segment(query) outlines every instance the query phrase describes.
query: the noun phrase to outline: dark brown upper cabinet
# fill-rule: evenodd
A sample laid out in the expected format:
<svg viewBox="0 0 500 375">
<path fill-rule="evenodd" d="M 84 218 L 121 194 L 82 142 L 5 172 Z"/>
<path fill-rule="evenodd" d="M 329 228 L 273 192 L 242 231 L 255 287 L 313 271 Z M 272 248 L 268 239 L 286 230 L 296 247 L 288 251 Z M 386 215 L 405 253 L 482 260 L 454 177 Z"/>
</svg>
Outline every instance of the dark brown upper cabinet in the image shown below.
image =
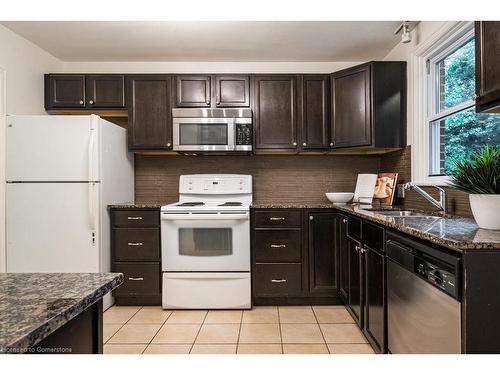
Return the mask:
<svg viewBox="0 0 500 375">
<path fill-rule="evenodd" d="M 307 233 L 308 237 L 309 271 L 309 292 L 311 295 L 324 296 L 337 296 L 336 271 L 336 264 L 337 258 L 335 252 L 336 233 L 335 229 L 337 216 L 337 213 L 325 212 L 309 211 L 306 216 L 308 223 L 308 229 Z"/>
<path fill-rule="evenodd" d="M 371 62 L 333 73 L 331 76 L 332 110 L 331 148 L 363 147 L 386 148 L 401 148 L 406 146 L 406 62 Z"/>
<path fill-rule="evenodd" d="M 85 108 L 85 76 L 80 74 L 47 74 L 44 76 L 45 82 L 45 109 L 60 108 Z"/>
<path fill-rule="evenodd" d="M 476 71 L 476 112 L 500 112 L 500 21 L 476 21 L 475 26 Z"/>
<path fill-rule="evenodd" d="M 124 79 L 124 75 L 85 75 L 86 103 L 87 107 L 100 108 L 123 108 L 125 104 Z"/>
<path fill-rule="evenodd" d="M 249 83 L 249 76 L 245 75 L 215 75 L 215 107 L 248 107 L 250 104 L 249 94 L 250 96 Z"/>
<path fill-rule="evenodd" d="M 105 108 L 115 109 L 125 107 L 124 79 L 124 75 L 94 75 L 72 74 L 45 74 L 45 110 L 60 109 L 76 109 Z"/>
<path fill-rule="evenodd" d="M 303 75 L 301 78 L 301 123 L 300 130 L 301 138 L 299 144 L 301 150 L 325 150 L 329 148 L 330 138 L 330 79 L 329 75 Z"/>
<path fill-rule="evenodd" d="M 129 149 L 134 150 L 146 150 L 150 149 L 167 150 L 172 148 L 172 126 L 171 122 L 172 92 L 171 76 L 167 75 L 132 75 L 126 77 L 126 88 L 128 96 L 128 109 L 129 113 L 128 126 Z"/>
<path fill-rule="evenodd" d="M 176 88 L 177 94 L 176 107 L 211 107 L 211 76 L 207 75 L 180 75 L 176 77 Z"/>
<path fill-rule="evenodd" d="M 294 151 L 298 149 L 297 136 L 297 83 L 298 77 L 295 75 L 255 75 L 253 78 L 253 96 L 254 94 L 253 106 L 255 122 L 254 124 L 255 132 L 255 150 L 267 149 L 287 151 Z"/>
</svg>

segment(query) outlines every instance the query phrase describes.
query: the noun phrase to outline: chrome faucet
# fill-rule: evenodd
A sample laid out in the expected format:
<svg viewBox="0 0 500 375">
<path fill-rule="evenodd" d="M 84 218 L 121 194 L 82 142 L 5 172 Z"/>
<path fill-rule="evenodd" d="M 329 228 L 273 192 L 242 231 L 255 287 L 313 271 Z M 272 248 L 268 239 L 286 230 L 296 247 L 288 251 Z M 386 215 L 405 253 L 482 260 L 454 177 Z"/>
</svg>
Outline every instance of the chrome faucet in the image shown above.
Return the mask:
<svg viewBox="0 0 500 375">
<path fill-rule="evenodd" d="M 408 182 L 404 184 L 404 190 L 413 190 L 420 194 L 423 197 L 433 205 L 445 213 L 446 205 L 446 195 L 445 190 L 438 186 L 434 185 L 429 185 L 439 191 L 439 201 L 435 199 L 429 194 L 421 188 L 416 184 L 412 182 Z"/>
</svg>

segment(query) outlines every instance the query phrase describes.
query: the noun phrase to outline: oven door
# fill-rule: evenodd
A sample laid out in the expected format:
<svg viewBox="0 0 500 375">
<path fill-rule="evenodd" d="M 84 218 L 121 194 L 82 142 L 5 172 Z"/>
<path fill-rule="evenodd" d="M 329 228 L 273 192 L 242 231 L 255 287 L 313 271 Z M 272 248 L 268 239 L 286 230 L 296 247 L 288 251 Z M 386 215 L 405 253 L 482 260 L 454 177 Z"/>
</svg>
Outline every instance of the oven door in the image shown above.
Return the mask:
<svg viewBox="0 0 500 375">
<path fill-rule="evenodd" d="M 207 212 L 189 213 L 185 212 L 173 213 L 162 212 L 161 216 L 162 252 L 162 270 L 169 272 L 191 272 L 208 271 L 219 272 L 223 271 L 234 272 L 250 272 L 250 227 L 248 210 L 239 212 Z"/>
<path fill-rule="evenodd" d="M 173 118 L 173 150 L 180 151 L 235 151 L 235 118 Z"/>
</svg>

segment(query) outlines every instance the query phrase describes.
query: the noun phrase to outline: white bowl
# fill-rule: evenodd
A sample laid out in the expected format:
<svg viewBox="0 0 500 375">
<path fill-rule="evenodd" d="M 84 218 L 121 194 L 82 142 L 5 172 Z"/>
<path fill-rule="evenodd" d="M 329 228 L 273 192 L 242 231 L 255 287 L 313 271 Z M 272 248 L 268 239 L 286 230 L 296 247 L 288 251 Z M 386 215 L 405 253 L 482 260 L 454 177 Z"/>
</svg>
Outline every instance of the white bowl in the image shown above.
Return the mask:
<svg viewBox="0 0 500 375">
<path fill-rule="evenodd" d="M 329 193 L 325 193 L 325 194 L 329 201 L 339 204 L 345 204 L 351 200 L 353 199 L 354 193 L 346 192 L 331 192 Z"/>
</svg>

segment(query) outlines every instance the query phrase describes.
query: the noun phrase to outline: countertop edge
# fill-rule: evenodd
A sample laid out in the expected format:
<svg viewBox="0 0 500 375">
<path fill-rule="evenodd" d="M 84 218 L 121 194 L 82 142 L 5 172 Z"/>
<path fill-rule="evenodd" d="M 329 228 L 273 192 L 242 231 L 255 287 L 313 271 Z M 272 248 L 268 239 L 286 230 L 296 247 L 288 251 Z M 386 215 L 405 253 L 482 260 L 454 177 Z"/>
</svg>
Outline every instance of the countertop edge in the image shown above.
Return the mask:
<svg viewBox="0 0 500 375">
<path fill-rule="evenodd" d="M 32 331 L 3 347 L 2 351 L 7 352 L 12 349 L 25 349 L 35 345 L 47 337 L 59 328 L 81 313 L 90 306 L 102 298 L 104 295 L 113 290 L 122 283 L 124 278 L 123 274 L 117 274 L 113 279 L 100 287 L 90 294 L 84 297 L 79 301 L 61 313 L 53 317 L 43 324 Z"/>
</svg>

